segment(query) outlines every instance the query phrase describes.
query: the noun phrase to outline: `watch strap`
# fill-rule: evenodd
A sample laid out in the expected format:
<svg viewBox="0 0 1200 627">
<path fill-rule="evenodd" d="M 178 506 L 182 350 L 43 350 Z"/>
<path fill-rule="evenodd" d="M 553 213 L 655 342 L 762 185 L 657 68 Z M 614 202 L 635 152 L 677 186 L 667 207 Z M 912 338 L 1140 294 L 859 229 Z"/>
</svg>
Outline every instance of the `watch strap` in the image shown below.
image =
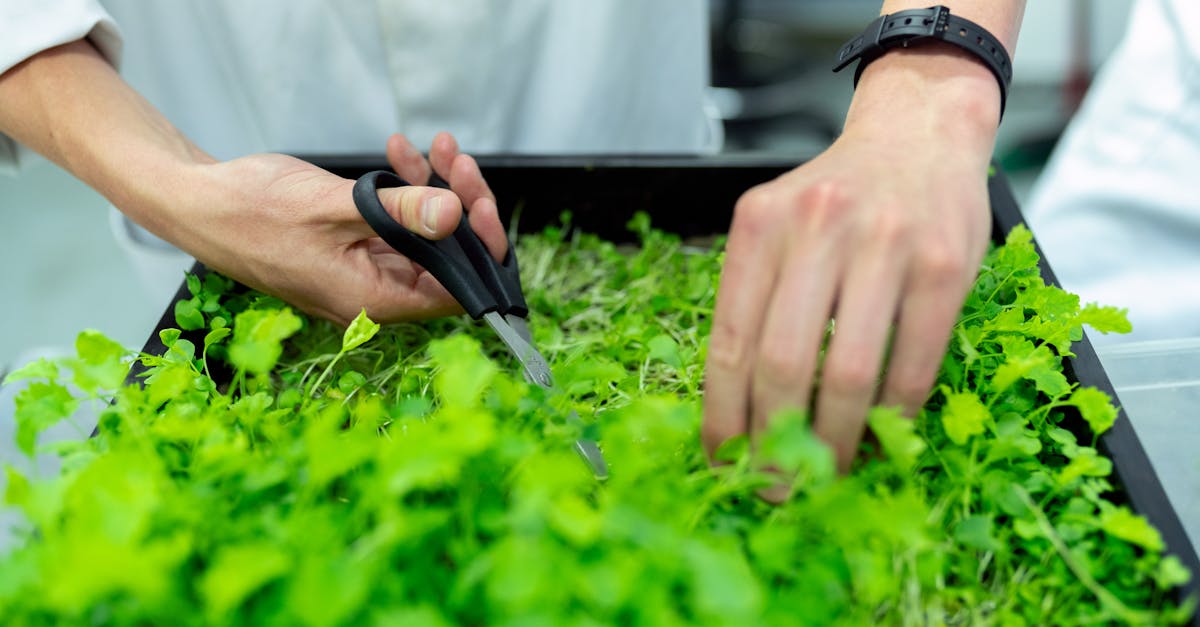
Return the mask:
<svg viewBox="0 0 1200 627">
<path fill-rule="evenodd" d="M 983 27 L 969 20 L 952 15 L 948 7 L 939 5 L 923 9 L 913 9 L 880 16 L 871 22 L 863 32 L 850 40 L 839 49 L 834 72 L 840 71 L 854 61 L 859 61 L 854 80 L 856 86 L 865 67 L 890 49 L 915 45 L 928 41 L 943 41 L 963 49 L 977 57 L 994 75 L 1000 87 L 1002 116 L 1012 75 L 1011 60 L 1002 43 Z"/>
</svg>

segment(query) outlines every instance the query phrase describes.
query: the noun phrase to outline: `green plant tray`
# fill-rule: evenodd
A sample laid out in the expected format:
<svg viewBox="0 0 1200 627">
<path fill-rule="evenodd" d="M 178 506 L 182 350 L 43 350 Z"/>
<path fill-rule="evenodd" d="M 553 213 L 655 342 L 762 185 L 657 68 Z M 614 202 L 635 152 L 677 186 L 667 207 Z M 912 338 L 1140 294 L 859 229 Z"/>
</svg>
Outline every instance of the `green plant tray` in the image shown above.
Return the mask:
<svg viewBox="0 0 1200 627">
<path fill-rule="evenodd" d="M 687 237 L 703 237 L 727 232 L 735 202 L 742 191 L 775 177 L 805 160 L 774 155 L 686 156 L 516 156 L 496 155 L 478 157 L 479 164 L 499 200 L 500 217 L 509 225 L 514 218 L 519 232 L 533 232 L 558 222 L 563 211 L 571 211 L 573 227 L 619 242 L 632 240 L 624 225 L 637 210 L 651 214 L 654 226 Z M 1166 494 L 1127 415 L 1122 408 L 1113 427 L 1101 436 L 1099 449 L 1113 461 L 1118 501 L 1122 499 L 1144 516 L 1161 532 L 1169 553 L 1177 556 L 1194 574 L 1190 583 L 1178 590 L 1181 596 L 1200 597 L 1200 560 Z M 1100 389 L 1122 405 L 1087 336 L 1073 346 L 1075 356 L 1065 360 L 1065 373 L 1069 380 Z M 997 169 L 988 181 L 993 217 L 993 240 L 1002 241 L 1005 234 L 1024 221 L 1006 176 Z M 388 168 L 382 155 L 301 157 L 346 178 L 355 178 L 368 171 Z M 191 297 L 183 283 L 142 350 L 153 354 L 164 351 L 157 331 L 175 327 L 174 302 Z M 1040 267 L 1047 284 L 1058 282 L 1043 256 Z M 1063 426 L 1085 429 L 1081 416 L 1068 414 Z M 130 372 L 130 382 L 144 369 L 138 364 Z M 1200 613 L 1189 624 L 1200 627 Z M 206 270 L 198 263 L 192 272 L 202 273 Z"/>
</svg>

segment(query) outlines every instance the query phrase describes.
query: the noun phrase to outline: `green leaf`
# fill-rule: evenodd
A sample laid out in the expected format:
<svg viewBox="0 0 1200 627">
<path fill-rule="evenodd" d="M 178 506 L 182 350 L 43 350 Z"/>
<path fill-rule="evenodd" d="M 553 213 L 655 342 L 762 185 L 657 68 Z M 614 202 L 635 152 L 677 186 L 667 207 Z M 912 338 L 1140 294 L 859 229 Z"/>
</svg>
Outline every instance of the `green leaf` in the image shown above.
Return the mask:
<svg viewBox="0 0 1200 627">
<path fill-rule="evenodd" d="M 369 340 L 377 334 L 380 328 L 379 324 L 372 321 L 368 318 L 364 309 L 362 309 L 343 334 L 342 346 L 341 351 L 347 352 L 360 346 Z"/>
<path fill-rule="evenodd" d="M 249 595 L 286 572 L 292 564 L 289 556 L 281 549 L 266 542 L 231 545 L 220 549 L 213 559 L 211 566 L 200 577 L 198 588 L 207 605 L 209 621 L 218 622 L 226 619 L 227 615 L 242 604 Z"/>
<path fill-rule="evenodd" d="M 836 475 L 836 460 L 832 449 L 813 433 L 804 414 L 797 410 L 779 412 L 771 417 L 767 431 L 763 434 L 759 443 L 759 459 L 762 464 L 782 472 L 789 476 L 799 476 L 802 485 L 829 483 Z"/>
<path fill-rule="evenodd" d="M 639 239 L 644 240 L 648 237 L 651 231 L 651 222 L 649 214 L 643 211 L 637 211 L 626 224 L 626 228 L 631 232 L 639 236 Z"/>
<path fill-rule="evenodd" d="M 180 329 L 172 328 L 166 328 L 159 331 L 159 337 L 164 346 L 169 347 L 173 346 L 178 341 L 182 334 Z"/>
<path fill-rule="evenodd" d="M 946 401 L 941 418 L 946 434 L 954 444 L 963 445 L 973 436 L 984 433 L 986 427 L 991 421 L 991 416 L 987 408 L 976 395 L 968 393 L 955 393 L 945 389 Z"/>
<path fill-rule="evenodd" d="M 1071 453 L 1069 462 L 1059 471 L 1057 479 L 1060 485 L 1069 485 L 1077 479 L 1084 476 L 1097 477 L 1106 477 L 1112 473 L 1112 461 L 1099 455 L 1095 450 L 1089 447 L 1080 447 Z"/>
<path fill-rule="evenodd" d="M 355 371 L 347 371 L 340 376 L 337 383 L 338 390 L 344 394 L 348 395 L 356 391 L 367 383 L 367 379 L 362 373 Z"/>
<path fill-rule="evenodd" d="M 954 530 L 954 536 L 955 540 L 969 547 L 982 551 L 998 551 L 1002 548 L 994 533 L 994 525 L 992 517 L 985 515 L 976 515 L 964 518 L 957 523 Z"/>
<path fill-rule="evenodd" d="M 679 345 L 670 335 L 664 334 L 659 334 L 651 339 L 647 344 L 649 359 L 659 361 L 678 369 L 683 367 L 683 361 L 679 351 Z"/>
<path fill-rule="evenodd" d="M 555 381 L 570 395 L 582 395 L 601 392 L 615 386 L 617 382 L 625 380 L 628 374 L 627 368 L 620 363 L 601 354 L 584 354 L 574 356 L 568 361 L 555 367 Z"/>
<path fill-rule="evenodd" d="M 292 620 L 284 620 L 285 623 L 303 623 L 314 626 L 352 624 L 356 622 L 349 619 L 354 612 L 364 607 L 364 598 L 368 591 L 368 574 L 356 564 L 349 564 L 346 560 L 310 551 L 301 560 L 293 572 L 289 574 L 285 606 L 292 616 Z"/>
<path fill-rule="evenodd" d="M 74 376 L 74 383 L 85 392 L 93 392 L 99 389 L 112 390 L 120 386 L 128 372 L 129 366 L 124 360 L 128 353 L 120 344 L 93 330 L 85 330 L 78 335 L 75 343 L 77 358 L 70 361 Z"/>
<path fill-rule="evenodd" d="M 189 292 L 192 296 L 196 296 L 200 295 L 202 288 L 199 277 L 191 273 L 185 273 L 185 279 L 186 285 Z"/>
<path fill-rule="evenodd" d="M 204 328 L 205 324 L 203 315 L 200 310 L 197 297 L 187 300 L 180 300 L 175 303 L 174 311 L 175 319 L 180 329 L 189 331 Z"/>
<path fill-rule="evenodd" d="M 234 321 L 233 339 L 229 348 L 229 359 L 236 367 L 253 374 L 265 374 L 273 368 L 282 353 L 282 341 L 302 328 L 302 321 L 289 308 L 271 310 L 250 309 L 237 315 Z"/>
<path fill-rule="evenodd" d="M 1054 355 L 1046 345 L 1035 346 L 1027 340 L 1006 338 L 1000 342 L 1004 352 L 1005 362 L 996 369 L 991 385 L 994 392 L 998 393 L 1006 390 L 1019 379 L 1027 379 L 1033 382 L 1036 389 L 1054 400 L 1070 391 L 1070 384 L 1061 371 L 1061 360 Z"/>
<path fill-rule="evenodd" d="M 52 360 L 45 358 L 40 358 L 24 365 L 11 372 L 4 378 L 3 383 L 7 384 L 22 380 L 33 379 L 38 379 L 55 380 L 58 376 L 58 368 L 56 363 Z"/>
<path fill-rule="evenodd" d="M 736 462 L 746 455 L 747 455 L 750 449 L 749 436 L 745 434 L 740 434 L 726 440 L 719 445 L 713 455 L 713 460 L 717 462 L 732 463 Z"/>
<path fill-rule="evenodd" d="M 1102 333 L 1128 333 L 1132 331 L 1132 326 L 1127 317 L 1128 310 L 1111 306 L 1101 306 L 1094 303 L 1087 303 L 1080 311 L 1077 319 L 1079 323 L 1085 324 Z"/>
<path fill-rule="evenodd" d="M 718 547 L 709 547 L 699 543 L 690 543 L 686 551 L 687 569 L 692 578 L 694 599 L 701 616 L 707 618 L 707 622 L 726 624 L 751 624 L 760 611 L 765 594 L 740 551 Z"/>
<path fill-rule="evenodd" d="M 232 333 L 231 329 L 227 327 L 217 327 L 205 334 L 204 341 L 204 349 L 206 350 L 213 345 L 218 343 L 227 337 Z"/>
<path fill-rule="evenodd" d="M 31 488 L 29 480 L 22 474 L 11 466 L 5 464 L 5 472 L 7 485 L 5 489 L 4 498 L 4 503 L 16 506 L 23 506 L 29 501 Z"/>
<path fill-rule="evenodd" d="M 72 415 L 78 407 L 78 402 L 66 388 L 56 383 L 32 382 L 15 396 L 15 418 L 17 426 L 16 440 L 20 450 L 32 457 L 35 451 L 37 435 L 47 428 Z"/>
<path fill-rule="evenodd" d="M 1159 532 L 1147 522 L 1145 518 L 1132 512 L 1126 506 L 1108 506 L 1101 512 L 1100 526 L 1105 532 L 1113 536 L 1155 552 L 1162 551 L 1165 545 Z"/>
<path fill-rule="evenodd" d="M 926 448 L 926 443 L 916 432 L 916 425 L 914 421 L 901 415 L 897 408 L 874 407 L 870 411 L 867 418 L 867 424 L 875 435 L 888 457 L 906 472 L 911 471 Z"/>
<path fill-rule="evenodd" d="M 1118 415 L 1117 409 L 1113 405 L 1110 397 L 1105 393 L 1097 389 L 1089 387 L 1080 387 L 1073 392 L 1067 402 L 1076 407 L 1093 432 L 1097 434 L 1101 434 L 1108 430 L 1114 423 Z"/>
<path fill-rule="evenodd" d="M 195 357 L 195 345 L 189 340 L 180 338 L 171 345 L 168 351 L 164 356 L 164 360 L 168 363 L 175 363 L 189 366 L 190 367 Z"/>
<path fill-rule="evenodd" d="M 197 374 L 188 366 L 181 363 L 168 363 L 153 370 L 146 379 L 144 389 L 147 395 L 147 403 L 151 408 L 156 408 L 166 402 L 180 397 L 195 385 Z"/>
<path fill-rule="evenodd" d="M 478 342 L 464 335 L 459 335 L 430 342 L 429 349 L 431 360 L 440 369 L 434 379 L 434 386 L 438 396 L 448 407 L 477 407 L 484 390 L 491 382 L 499 370 L 497 366 L 483 355 Z"/>
<path fill-rule="evenodd" d="M 1155 575 L 1155 579 L 1160 588 L 1168 589 L 1188 583 L 1191 579 L 1192 574 L 1176 555 L 1165 555 L 1159 565 L 1158 569 Z"/>
<path fill-rule="evenodd" d="M 372 624 L 380 627 L 393 626 L 416 627 L 454 627 L 454 623 L 449 620 L 437 606 L 430 604 L 401 607 L 391 609 L 373 610 L 373 620 Z"/>
</svg>

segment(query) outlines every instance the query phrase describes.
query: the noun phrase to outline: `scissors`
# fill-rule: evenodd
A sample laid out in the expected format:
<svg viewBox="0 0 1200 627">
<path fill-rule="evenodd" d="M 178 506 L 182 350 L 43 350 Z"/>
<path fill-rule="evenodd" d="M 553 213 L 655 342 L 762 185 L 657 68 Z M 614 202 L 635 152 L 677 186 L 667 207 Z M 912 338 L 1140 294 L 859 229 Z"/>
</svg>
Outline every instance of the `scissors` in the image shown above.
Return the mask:
<svg viewBox="0 0 1200 627">
<path fill-rule="evenodd" d="M 533 344 L 526 320 L 528 309 L 522 290 L 515 252 L 510 240 L 504 262 L 497 262 L 469 225 L 465 210 L 453 234 L 441 240 L 430 240 L 413 233 L 394 220 L 383 207 L 378 195 L 378 189 L 404 186 L 409 184 L 392 172 L 380 170 L 361 175 L 353 187 L 354 202 L 364 219 L 384 241 L 397 251 L 423 267 L 439 281 L 475 320 L 483 319 L 494 331 L 522 366 L 525 380 L 550 390 L 554 385 L 548 362 Z M 607 465 L 595 441 L 580 437 L 573 446 L 599 480 L 607 478 Z M 448 188 L 444 181 L 434 175 L 430 186 Z M 578 424 L 582 421 L 574 410 L 567 419 Z"/>
</svg>

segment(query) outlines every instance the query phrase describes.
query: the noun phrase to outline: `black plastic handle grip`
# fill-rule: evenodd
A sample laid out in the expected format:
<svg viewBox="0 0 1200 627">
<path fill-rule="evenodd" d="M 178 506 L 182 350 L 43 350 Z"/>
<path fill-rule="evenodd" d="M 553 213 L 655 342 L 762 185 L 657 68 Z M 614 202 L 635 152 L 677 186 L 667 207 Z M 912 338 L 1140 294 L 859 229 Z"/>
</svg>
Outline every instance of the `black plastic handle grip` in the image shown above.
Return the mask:
<svg viewBox="0 0 1200 627">
<path fill-rule="evenodd" d="M 403 179 L 391 172 L 380 170 L 362 175 L 354 185 L 353 196 L 356 207 L 367 222 L 386 243 L 430 272 L 454 297 L 475 320 L 492 311 L 526 317 L 528 310 L 522 291 L 515 252 L 510 241 L 504 262 L 497 263 L 470 226 L 465 212 L 452 235 L 440 240 L 429 240 L 410 231 L 392 218 L 383 207 L 378 196 L 378 189 L 409 185 Z"/>
</svg>

